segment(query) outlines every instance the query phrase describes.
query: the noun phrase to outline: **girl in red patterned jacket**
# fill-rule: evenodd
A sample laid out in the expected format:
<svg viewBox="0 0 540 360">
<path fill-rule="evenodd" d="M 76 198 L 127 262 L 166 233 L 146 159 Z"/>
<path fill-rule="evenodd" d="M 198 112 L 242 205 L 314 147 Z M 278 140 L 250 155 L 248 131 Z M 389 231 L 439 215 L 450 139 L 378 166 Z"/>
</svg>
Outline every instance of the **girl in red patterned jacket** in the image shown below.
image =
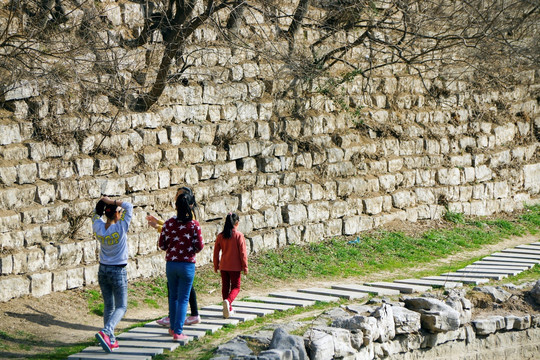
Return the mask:
<svg viewBox="0 0 540 360">
<path fill-rule="evenodd" d="M 234 213 L 229 213 L 226 218 L 224 229 L 217 237 L 215 244 L 213 258 L 214 270 L 217 274 L 218 268 L 221 272 L 222 284 L 223 312 L 224 318 L 227 318 L 234 313 L 233 309 L 231 304 L 237 296 L 240 290 L 241 280 L 241 272 L 243 271 L 246 276 L 248 273 L 248 266 L 246 244 L 244 236 L 237 228 L 239 221 L 238 215 Z"/>
<path fill-rule="evenodd" d="M 159 248 L 166 251 L 166 273 L 169 289 L 169 307 L 170 325 L 169 334 L 173 336 L 173 341 L 180 341 L 187 340 L 187 336 L 182 333 L 187 310 L 188 301 L 195 273 L 195 255 L 202 250 L 204 246 L 199 222 L 193 219 L 190 194 L 184 193 L 177 197 L 176 202 L 177 215 L 171 218 L 164 223 L 159 240 Z"/>
</svg>

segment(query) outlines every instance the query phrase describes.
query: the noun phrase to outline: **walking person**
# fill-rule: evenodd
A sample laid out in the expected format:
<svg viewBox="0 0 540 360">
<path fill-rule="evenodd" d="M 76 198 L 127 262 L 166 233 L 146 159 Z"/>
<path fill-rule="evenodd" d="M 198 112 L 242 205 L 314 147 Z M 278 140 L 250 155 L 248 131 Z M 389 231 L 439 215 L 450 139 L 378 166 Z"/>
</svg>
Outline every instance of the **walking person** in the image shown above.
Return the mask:
<svg viewBox="0 0 540 360">
<path fill-rule="evenodd" d="M 131 203 L 119 200 L 113 200 L 106 196 L 101 198 L 97 204 L 92 217 L 92 225 L 93 231 L 100 244 L 98 279 L 104 302 L 104 327 L 95 336 L 104 350 L 109 353 L 118 348 L 119 344 L 114 335 L 115 328 L 123 317 L 127 309 L 127 274 L 126 267 L 128 259 L 128 247 L 127 234 L 132 217 L 133 206 Z M 106 222 L 101 218 L 104 213 L 106 217 Z"/>
<path fill-rule="evenodd" d="M 240 290 L 241 280 L 241 272 L 248 275 L 248 264 L 245 238 L 243 234 L 237 230 L 239 219 L 238 215 L 234 213 L 229 213 L 226 218 L 223 230 L 217 237 L 214 248 L 213 260 L 215 273 L 220 269 L 222 282 L 223 316 L 225 319 L 234 314 L 232 303 L 237 296 Z"/>
<path fill-rule="evenodd" d="M 190 316 L 186 317 L 184 325 L 191 325 L 200 323 L 201 319 L 198 312 L 198 309 L 196 293 L 194 286 L 192 285 L 189 298 Z M 191 188 L 187 187 L 181 187 L 177 192 L 175 196 L 175 202 L 179 195 L 184 194 L 188 194 L 192 197 L 190 199 L 191 203 L 189 204 L 191 208 L 193 217 L 196 221 L 196 210 L 198 206 L 196 202 L 195 197 Z M 161 233 L 164 222 L 151 215 L 147 215 L 148 225 L 152 227 L 158 231 L 158 233 Z M 156 321 L 160 325 L 166 327 L 170 327 L 170 316 L 166 316 Z M 169 293 L 169 287 L 167 282 L 167 290 Z"/>
<path fill-rule="evenodd" d="M 169 290 L 169 313 L 170 321 L 169 334 L 173 336 L 173 341 L 182 341 L 188 338 L 183 332 L 183 328 L 187 311 L 187 306 L 192 286 L 195 273 L 195 259 L 196 253 L 200 252 L 204 246 L 199 222 L 193 218 L 192 207 L 189 205 L 193 203 L 193 196 L 189 194 L 185 193 L 178 196 L 176 200 L 176 204 L 177 215 L 172 217 L 164 223 L 159 239 L 159 248 L 166 251 L 166 272 Z"/>
</svg>

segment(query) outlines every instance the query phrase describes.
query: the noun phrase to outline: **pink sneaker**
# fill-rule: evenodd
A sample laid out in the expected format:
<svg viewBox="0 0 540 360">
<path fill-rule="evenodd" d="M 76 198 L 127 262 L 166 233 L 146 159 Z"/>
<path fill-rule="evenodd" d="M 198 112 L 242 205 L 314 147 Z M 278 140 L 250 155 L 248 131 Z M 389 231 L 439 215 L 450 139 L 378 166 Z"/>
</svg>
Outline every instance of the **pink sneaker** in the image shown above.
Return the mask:
<svg viewBox="0 0 540 360">
<path fill-rule="evenodd" d="M 112 352 L 110 339 L 109 336 L 102 331 L 99 331 L 95 336 L 97 340 L 98 340 L 104 351 L 108 353 Z"/>
<path fill-rule="evenodd" d="M 184 323 L 184 325 L 192 325 L 197 324 L 201 322 L 201 319 L 199 315 L 195 316 L 191 316 L 187 317 Z"/>
<path fill-rule="evenodd" d="M 188 336 L 187 336 L 183 334 L 174 334 L 173 337 L 173 341 L 184 341 L 188 340 Z"/>
<path fill-rule="evenodd" d="M 170 325 L 170 319 L 167 315 L 167 317 L 163 317 L 163 318 L 156 321 L 158 324 L 165 327 L 169 327 Z"/>
<path fill-rule="evenodd" d="M 111 351 L 113 351 L 119 348 L 118 340 L 115 340 L 115 342 L 111 344 Z"/>
</svg>

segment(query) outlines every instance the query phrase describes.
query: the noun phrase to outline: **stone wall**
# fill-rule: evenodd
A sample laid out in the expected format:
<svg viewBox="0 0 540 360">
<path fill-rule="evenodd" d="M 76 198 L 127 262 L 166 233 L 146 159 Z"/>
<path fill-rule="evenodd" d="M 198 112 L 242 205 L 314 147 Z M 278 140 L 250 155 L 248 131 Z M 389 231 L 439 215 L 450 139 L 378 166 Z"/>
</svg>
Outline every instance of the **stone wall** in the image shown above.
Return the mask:
<svg viewBox="0 0 540 360">
<path fill-rule="evenodd" d="M 416 221 L 440 218 L 447 210 L 477 216 L 512 211 L 540 201 L 540 160 L 538 155 L 540 120 L 537 92 L 539 71 L 524 74 L 522 84 L 511 89 L 483 92 L 467 82 L 446 83 L 440 79 L 438 86 L 446 90 L 444 97 L 430 98 L 421 83 L 405 66 L 393 65 L 367 79 L 358 77 L 343 85 L 344 97 L 360 111 L 354 117 L 340 106 L 336 99 L 308 89 L 298 94 L 282 93 L 291 85 L 292 75 L 247 51 L 228 48 L 218 41 L 215 31 L 210 28 L 194 37 L 193 48 L 204 46 L 205 56 L 184 75 L 185 81 L 169 85 L 158 103 L 147 113 L 134 113 L 115 107 L 105 95 L 83 100 L 77 97 L 77 82 L 55 93 L 41 92 L 38 82 L 20 82 L 4 94 L 0 120 L 0 302 L 24 295 L 38 296 L 96 283 L 99 246 L 91 233 L 89 215 L 102 193 L 132 202 L 135 206 L 129 237 L 130 247 L 129 277 L 134 278 L 156 276 L 164 273 L 164 256 L 156 248 L 157 233 L 146 225 L 145 217 L 148 212 L 165 219 L 175 213 L 170 204 L 179 185 L 193 186 L 200 208 L 199 218 L 207 246 L 197 258 L 200 265 L 210 262 L 214 237 L 222 228 L 225 213 L 238 211 L 251 255 L 265 249 L 320 240 L 329 237 L 354 235 L 394 220 Z M 117 2 L 104 0 L 111 21 L 133 29 L 138 26 L 143 6 L 127 1 Z M 143 53 L 132 52 L 124 68 L 138 70 Z M 81 78 L 95 76 L 92 69 L 81 68 Z M 298 103 L 306 110 L 297 115 Z"/>
</svg>

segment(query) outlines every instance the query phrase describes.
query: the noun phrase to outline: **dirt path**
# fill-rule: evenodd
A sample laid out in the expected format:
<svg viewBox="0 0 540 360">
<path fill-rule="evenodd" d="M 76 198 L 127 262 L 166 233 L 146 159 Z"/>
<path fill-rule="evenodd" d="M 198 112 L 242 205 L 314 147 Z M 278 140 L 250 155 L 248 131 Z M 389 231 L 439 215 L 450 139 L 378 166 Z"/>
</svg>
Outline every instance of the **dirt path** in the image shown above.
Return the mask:
<svg viewBox="0 0 540 360">
<path fill-rule="evenodd" d="M 102 325 L 102 317 L 88 313 L 87 302 L 83 292 L 78 290 L 47 295 L 40 298 L 24 297 L 0 304 L 0 358 L 24 358 L 30 355 L 51 352 L 55 347 L 71 345 L 91 340 Z M 252 295 L 264 295 L 277 289 L 284 290 L 294 290 L 305 287 L 327 287 L 338 282 L 361 283 L 361 282 L 398 277 L 403 271 L 393 274 L 384 272 L 364 277 L 341 279 L 313 280 L 307 279 L 300 281 L 275 281 L 265 287 L 261 286 L 247 290 L 242 290 L 240 296 L 244 297 Z M 412 270 L 421 270 L 476 257 L 485 256 L 503 249 L 534 242 L 539 240 L 539 236 L 513 237 L 496 244 L 484 246 L 480 249 L 456 254 L 429 264 L 425 264 Z M 130 293 L 130 301 L 138 301 L 137 307 L 131 302 L 125 317 L 118 327 L 120 330 L 137 323 L 149 321 L 165 315 L 167 307 L 165 299 L 160 300 L 159 309 L 142 302 L 143 294 L 140 298 L 135 294 Z M 210 294 L 198 293 L 199 307 L 221 302 L 218 290 Z M 28 347 L 28 340 L 39 340 L 39 346 Z M 222 342 L 237 334 L 233 332 L 218 341 Z M 302 313 L 302 317 L 309 316 Z"/>
</svg>

